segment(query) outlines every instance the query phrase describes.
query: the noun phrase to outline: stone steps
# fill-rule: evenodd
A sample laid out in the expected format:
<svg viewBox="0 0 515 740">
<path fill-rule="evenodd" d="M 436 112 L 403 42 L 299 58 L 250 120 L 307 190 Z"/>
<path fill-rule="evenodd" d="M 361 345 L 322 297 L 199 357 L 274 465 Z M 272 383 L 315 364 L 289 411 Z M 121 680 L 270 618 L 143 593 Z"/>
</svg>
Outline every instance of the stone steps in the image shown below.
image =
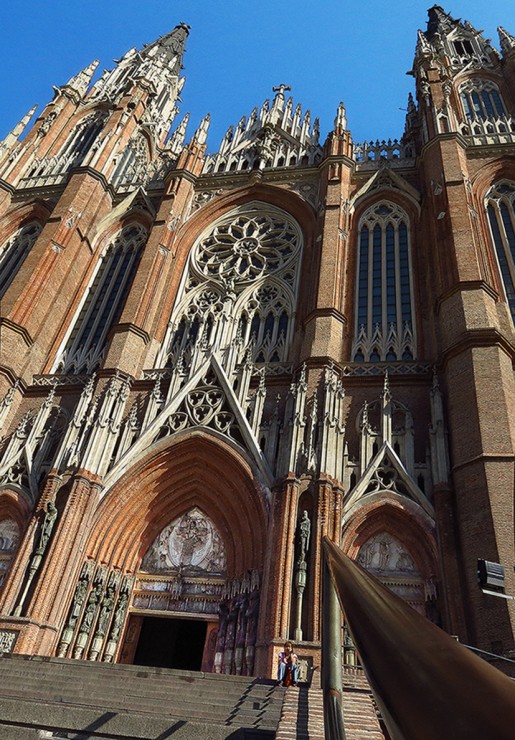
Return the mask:
<svg viewBox="0 0 515 740">
<path fill-rule="evenodd" d="M 262 739 L 274 737 L 279 722 L 285 689 L 274 687 L 271 681 L 249 678 L 134 666 L 100 664 L 72 660 L 13 655 L 0 657 L 0 740 L 22 740 L 39 737 L 36 732 L 62 732 L 80 740 L 81 733 L 88 738 L 154 739 L 159 737 L 190 738 L 196 740 L 223 740 L 227 738 Z"/>
<path fill-rule="evenodd" d="M 264 679 L 118 664 L 107 664 L 65 659 L 12 655 L 0 657 L 0 740 L 44 740 L 57 737 L 73 740 L 152 740 L 170 738 L 177 740 L 324 740 L 323 695 L 320 689 L 303 687 L 283 689 Z M 359 667 L 344 671 L 343 708 L 346 740 L 384 740 L 366 679 Z"/>
</svg>

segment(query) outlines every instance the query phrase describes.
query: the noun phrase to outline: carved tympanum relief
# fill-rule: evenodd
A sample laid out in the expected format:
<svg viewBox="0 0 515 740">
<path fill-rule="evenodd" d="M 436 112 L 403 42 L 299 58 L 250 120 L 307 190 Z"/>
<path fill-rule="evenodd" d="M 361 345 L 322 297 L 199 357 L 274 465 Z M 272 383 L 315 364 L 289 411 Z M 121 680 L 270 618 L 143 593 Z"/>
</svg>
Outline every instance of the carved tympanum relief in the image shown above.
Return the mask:
<svg viewBox="0 0 515 740">
<path fill-rule="evenodd" d="M 357 560 L 365 568 L 380 579 L 388 588 L 408 603 L 420 613 L 426 614 L 426 590 L 424 580 L 412 556 L 405 546 L 397 538 L 386 532 L 382 532 L 368 539 L 360 549 Z"/>
<path fill-rule="evenodd" d="M 225 549 L 219 533 L 211 520 L 199 508 L 194 508 L 169 524 L 157 537 L 143 560 L 141 570 L 148 572 L 157 572 L 173 570 L 190 571 L 201 571 L 214 574 L 221 574 L 225 571 L 226 565 Z"/>
<path fill-rule="evenodd" d="M 396 538 L 385 532 L 383 532 L 371 538 L 361 547 L 358 557 L 358 562 L 367 569 L 377 574 L 386 574 L 390 575 L 394 573 L 415 575 L 420 575 L 412 557 L 406 549 Z"/>
</svg>

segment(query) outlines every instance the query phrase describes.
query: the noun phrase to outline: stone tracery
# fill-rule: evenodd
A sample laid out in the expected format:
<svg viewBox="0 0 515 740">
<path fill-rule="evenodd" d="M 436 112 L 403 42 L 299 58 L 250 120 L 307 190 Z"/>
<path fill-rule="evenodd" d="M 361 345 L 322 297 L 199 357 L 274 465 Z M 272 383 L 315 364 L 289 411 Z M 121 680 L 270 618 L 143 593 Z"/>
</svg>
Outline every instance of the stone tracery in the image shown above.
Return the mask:
<svg viewBox="0 0 515 740">
<path fill-rule="evenodd" d="M 261 363 L 285 362 L 292 331 L 292 322 L 297 291 L 299 267 L 302 250 L 302 237 L 297 223 L 284 212 L 264 204 L 254 203 L 237 209 L 214 225 L 192 250 L 168 333 L 158 364 L 175 364 L 182 353 L 190 354 L 193 347 L 201 342 L 219 350 L 226 350 L 236 339 L 239 343 L 242 352 L 252 340 L 254 360 Z"/>
</svg>

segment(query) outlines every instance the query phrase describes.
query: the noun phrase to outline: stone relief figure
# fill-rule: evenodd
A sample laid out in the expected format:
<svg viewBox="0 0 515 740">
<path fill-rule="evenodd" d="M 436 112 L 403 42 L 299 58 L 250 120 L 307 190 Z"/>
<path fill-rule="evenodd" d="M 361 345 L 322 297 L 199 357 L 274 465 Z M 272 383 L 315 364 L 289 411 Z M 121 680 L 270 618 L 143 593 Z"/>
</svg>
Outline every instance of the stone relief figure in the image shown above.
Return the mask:
<svg viewBox="0 0 515 740">
<path fill-rule="evenodd" d="M 94 618 L 96 614 L 98 605 L 101 598 L 103 587 L 103 583 L 98 583 L 91 592 L 87 604 L 81 626 L 81 632 L 84 633 L 89 634 Z"/>
<path fill-rule="evenodd" d="M 414 560 L 403 544 L 388 533 L 384 532 L 369 539 L 361 548 L 358 557 L 358 562 L 367 569 L 381 573 L 389 572 L 387 573 L 411 574 L 418 573 Z"/>
<path fill-rule="evenodd" d="M 197 517 L 187 514 L 182 519 L 175 531 L 175 540 L 176 548 L 181 541 L 180 556 L 180 566 L 186 566 L 191 565 L 195 554 L 198 550 L 205 547 L 209 534 L 209 529 L 205 517 Z"/>
<path fill-rule="evenodd" d="M 111 640 L 118 640 L 123 624 L 125 616 L 125 612 L 127 607 L 129 598 L 127 593 L 121 593 L 117 603 L 112 625 L 110 637 Z"/>
<path fill-rule="evenodd" d="M 299 551 L 299 562 L 305 562 L 307 552 L 309 548 L 311 525 L 307 510 L 304 510 L 298 525 L 297 535 Z"/>
<path fill-rule="evenodd" d="M 141 568 L 148 572 L 157 572 L 165 570 L 181 572 L 191 570 L 203 572 L 224 574 L 226 566 L 226 560 L 224 544 L 213 522 L 199 509 L 195 507 L 168 525 L 156 538 L 143 560 Z"/>
<path fill-rule="evenodd" d="M 101 635 L 105 635 L 107 628 L 110 616 L 114 606 L 115 597 L 115 590 L 112 586 L 108 588 L 103 600 L 97 626 L 97 634 Z"/>
</svg>

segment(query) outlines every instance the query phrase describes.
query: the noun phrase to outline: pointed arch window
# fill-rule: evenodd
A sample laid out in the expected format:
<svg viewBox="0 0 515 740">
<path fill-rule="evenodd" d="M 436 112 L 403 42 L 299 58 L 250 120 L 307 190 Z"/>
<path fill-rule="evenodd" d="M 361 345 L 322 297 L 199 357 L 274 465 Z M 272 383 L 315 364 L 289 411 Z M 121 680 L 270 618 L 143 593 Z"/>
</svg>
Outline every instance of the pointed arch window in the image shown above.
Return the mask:
<svg viewBox="0 0 515 740">
<path fill-rule="evenodd" d="M 93 145 L 104 125 L 106 117 L 105 113 L 96 112 L 83 119 L 76 127 L 61 150 L 61 157 L 67 161 L 65 163 L 66 171 L 81 163 Z"/>
<path fill-rule="evenodd" d="M 515 324 L 515 182 L 505 182 L 497 183 L 488 193 L 486 199 L 487 212 L 493 241 L 495 248 L 499 269 L 512 318 Z"/>
<path fill-rule="evenodd" d="M 0 250 L 0 299 L 3 297 L 16 275 L 42 230 L 42 226 L 36 222 L 31 222 L 18 229 L 15 234 L 6 241 Z"/>
<path fill-rule="evenodd" d="M 297 295 L 300 261 L 302 250 L 302 236 L 298 224 L 282 210 L 260 203 L 254 203 L 237 209 L 206 230 L 192 249 L 177 303 L 173 313 L 167 338 L 157 365 L 174 365 L 182 354 L 187 362 L 197 345 L 206 345 L 223 350 L 241 360 L 250 348 L 253 361 L 259 363 L 286 362 L 293 332 L 294 309 Z"/>
<path fill-rule="evenodd" d="M 407 361 L 415 359 L 414 319 L 411 266 L 409 221 L 406 213 L 398 206 L 392 203 L 382 202 L 369 208 L 362 217 L 359 224 L 355 337 L 352 352 L 353 360 L 358 362 Z"/>
<path fill-rule="evenodd" d="M 476 79 L 471 79 L 460 86 L 460 96 L 467 121 L 481 121 L 502 116 L 506 116 L 506 110 L 501 96 L 497 87 L 493 82 Z"/>
<path fill-rule="evenodd" d="M 142 247 L 146 241 L 148 233 L 141 225 L 132 224 L 124 228 L 108 245 L 99 261 L 98 268 L 86 293 L 85 298 L 73 325 L 57 365 L 56 372 L 69 373 L 90 373 L 101 364 L 105 353 L 107 335 L 111 327 L 118 321 L 138 262 Z"/>
</svg>

